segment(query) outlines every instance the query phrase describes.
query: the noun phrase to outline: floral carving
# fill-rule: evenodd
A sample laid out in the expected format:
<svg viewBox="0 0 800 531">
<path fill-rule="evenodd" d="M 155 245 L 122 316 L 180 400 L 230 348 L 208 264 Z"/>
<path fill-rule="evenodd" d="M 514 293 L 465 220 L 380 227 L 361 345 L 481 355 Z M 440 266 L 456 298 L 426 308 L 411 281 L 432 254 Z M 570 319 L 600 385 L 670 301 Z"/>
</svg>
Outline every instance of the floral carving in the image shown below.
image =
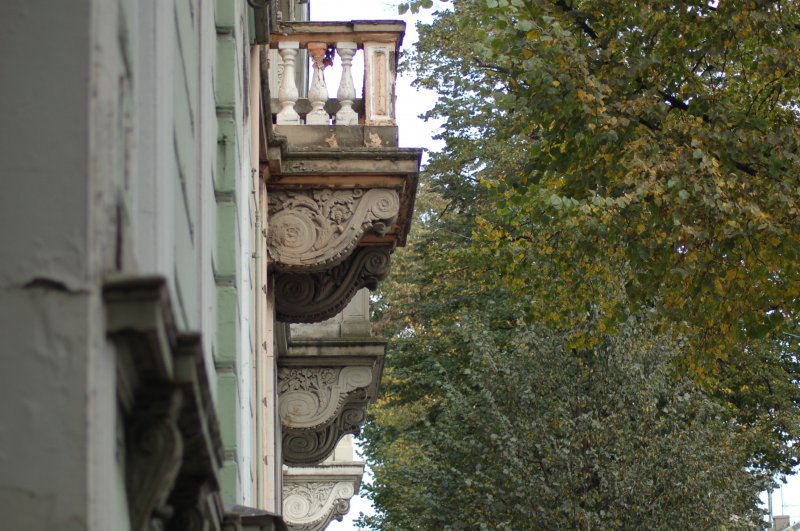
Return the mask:
<svg viewBox="0 0 800 531">
<path fill-rule="evenodd" d="M 399 195 L 396 190 L 376 188 L 365 191 L 361 189 L 338 190 L 322 189 L 270 190 L 269 208 L 268 252 L 273 267 L 279 271 L 319 271 L 340 263 L 350 255 L 366 232 L 384 234 L 396 220 L 400 205 Z"/>
<path fill-rule="evenodd" d="M 335 383 L 339 371 L 332 368 L 289 368 L 283 369 L 279 372 L 279 389 L 281 393 L 298 390 L 309 391 L 320 391 L 328 388 Z"/>
</svg>

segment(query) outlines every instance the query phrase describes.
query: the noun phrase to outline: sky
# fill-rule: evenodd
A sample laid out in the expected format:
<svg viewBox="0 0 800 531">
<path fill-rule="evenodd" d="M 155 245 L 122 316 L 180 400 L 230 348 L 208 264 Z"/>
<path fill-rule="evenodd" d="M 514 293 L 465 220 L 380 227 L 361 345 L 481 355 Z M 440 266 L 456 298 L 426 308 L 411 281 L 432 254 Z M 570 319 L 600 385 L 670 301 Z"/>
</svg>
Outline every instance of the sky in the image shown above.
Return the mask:
<svg viewBox="0 0 800 531">
<path fill-rule="evenodd" d="M 424 10 L 418 14 L 407 13 L 398 16 L 397 3 L 378 0 L 310 0 L 311 21 L 390 20 L 402 20 L 406 22 L 406 31 L 401 50 L 410 51 L 417 40 L 416 21 L 428 21 L 431 17 L 430 12 Z M 436 94 L 431 91 L 418 91 L 411 86 L 412 77 L 407 73 L 401 73 L 397 81 L 396 90 L 397 96 L 396 109 L 400 147 L 418 147 L 434 151 L 442 147 L 441 142 L 432 139 L 438 129 L 438 124 L 423 121 L 419 115 L 429 110 L 436 102 Z M 796 475 L 789 478 L 787 484 L 782 484 L 772 493 L 773 515 L 790 515 L 792 523 L 800 521 L 800 477 Z M 326 528 L 331 531 L 349 531 L 359 529 L 353 524 L 359 513 L 370 514 L 374 512 L 368 499 L 357 495 L 351 501 L 351 509 L 341 522 L 333 522 Z M 329 92 L 334 97 L 341 74 L 338 60 L 332 69 L 326 69 L 325 76 Z M 354 85 L 360 90 L 363 74 L 363 61 L 360 51 L 353 63 Z M 767 508 L 767 493 L 762 494 L 763 507 Z M 369 483 L 371 475 L 368 469 L 363 481 Z"/>
</svg>

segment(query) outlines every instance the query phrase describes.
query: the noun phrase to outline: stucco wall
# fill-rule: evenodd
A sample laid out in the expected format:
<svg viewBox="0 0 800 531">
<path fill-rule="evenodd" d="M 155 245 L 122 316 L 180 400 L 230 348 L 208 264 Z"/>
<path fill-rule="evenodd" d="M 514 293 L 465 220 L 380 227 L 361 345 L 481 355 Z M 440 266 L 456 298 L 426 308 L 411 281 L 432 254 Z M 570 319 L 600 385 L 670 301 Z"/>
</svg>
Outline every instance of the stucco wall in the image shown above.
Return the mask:
<svg viewBox="0 0 800 531">
<path fill-rule="evenodd" d="M 124 486 L 124 433 L 117 410 L 115 382 L 116 352 L 105 336 L 102 285 L 110 275 L 165 275 L 180 330 L 201 330 L 212 382 L 219 367 L 218 404 L 223 423 L 227 459 L 223 479 L 227 502 L 248 504 L 253 501 L 252 388 L 251 266 L 252 210 L 246 95 L 249 46 L 247 13 L 245 0 L 5 0 L 0 3 L 0 246 L 0 333 L 4 366 L 0 374 L 0 399 L 5 405 L 0 423 L 0 512 L 8 529 L 125 529 L 127 519 Z"/>
<path fill-rule="evenodd" d="M 124 529 L 125 507 L 120 505 L 120 478 L 115 446 L 116 436 L 113 350 L 105 340 L 101 294 L 102 279 L 122 267 L 123 260 L 117 222 L 126 214 L 116 199 L 124 197 L 130 170 L 127 132 L 130 128 L 131 76 L 125 65 L 132 59 L 130 35 L 123 30 L 136 20 L 129 14 L 130 2 L 44 1 L 9 0 L 0 4 L 0 177 L 0 249 L 0 333 L 4 365 L 0 375 L 0 399 L 4 405 L 0 428 L 0 512 L 8 529 Z"/>
</svg>

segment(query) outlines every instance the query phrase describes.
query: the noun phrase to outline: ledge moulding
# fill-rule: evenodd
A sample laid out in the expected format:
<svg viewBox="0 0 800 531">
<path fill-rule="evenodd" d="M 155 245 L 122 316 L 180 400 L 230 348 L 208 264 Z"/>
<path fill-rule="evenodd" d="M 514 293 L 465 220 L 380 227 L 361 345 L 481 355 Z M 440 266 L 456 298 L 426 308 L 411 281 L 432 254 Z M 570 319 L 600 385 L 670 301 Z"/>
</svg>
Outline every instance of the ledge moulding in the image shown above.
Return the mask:
<svg viewBox="0 0 800 531">
<path fill-rule="evenodd" d="M 366 190 L 357 188 L 347 190 L 317 189 L 274 190 L 269 193 L 269 214 L 268 251 L 272 267 L 278 271 L 317 271 L 334 266 L 348 258 L 367 232 L 383 235 L 396 220 L 400 207 L 400 199 L 396 190 L 381 188 Z"/>
</svg>

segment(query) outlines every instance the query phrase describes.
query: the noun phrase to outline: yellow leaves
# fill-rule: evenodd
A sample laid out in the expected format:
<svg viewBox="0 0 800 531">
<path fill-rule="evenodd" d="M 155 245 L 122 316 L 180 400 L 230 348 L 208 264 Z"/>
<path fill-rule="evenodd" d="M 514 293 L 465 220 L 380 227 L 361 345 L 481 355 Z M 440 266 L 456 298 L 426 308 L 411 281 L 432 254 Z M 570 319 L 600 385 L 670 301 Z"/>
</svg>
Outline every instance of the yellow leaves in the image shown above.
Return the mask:
<svg viewBox="0 0 800 531">
<path fill-rule="evenodd" d="M 774 247 L 780 247 L 783 241 L 783 240 L 774 234 L 770 234 L 766 236 L 766 241 L 767 239 L 768 243 Z"/>
<path fill-rule="evenodd" d="M 578 100 L 583 103 L 594 103 L 596 100 L 595 96 L 580 89 L 576 90 L 576 96 Z"/>
<path fill-rule="evenodd" d="M 716 278 L 713 283 L 715 291 L 717 294 L 723 296 L 727 294 L 727 291 L 719 278 Z"/>
<path fill-rule="evenodd" d="M 552 86 L 557 88 L 558 87 L 560 86 L 560 82 L 557 80 L 553 80 L 551 83 Z"/>
</svg>

